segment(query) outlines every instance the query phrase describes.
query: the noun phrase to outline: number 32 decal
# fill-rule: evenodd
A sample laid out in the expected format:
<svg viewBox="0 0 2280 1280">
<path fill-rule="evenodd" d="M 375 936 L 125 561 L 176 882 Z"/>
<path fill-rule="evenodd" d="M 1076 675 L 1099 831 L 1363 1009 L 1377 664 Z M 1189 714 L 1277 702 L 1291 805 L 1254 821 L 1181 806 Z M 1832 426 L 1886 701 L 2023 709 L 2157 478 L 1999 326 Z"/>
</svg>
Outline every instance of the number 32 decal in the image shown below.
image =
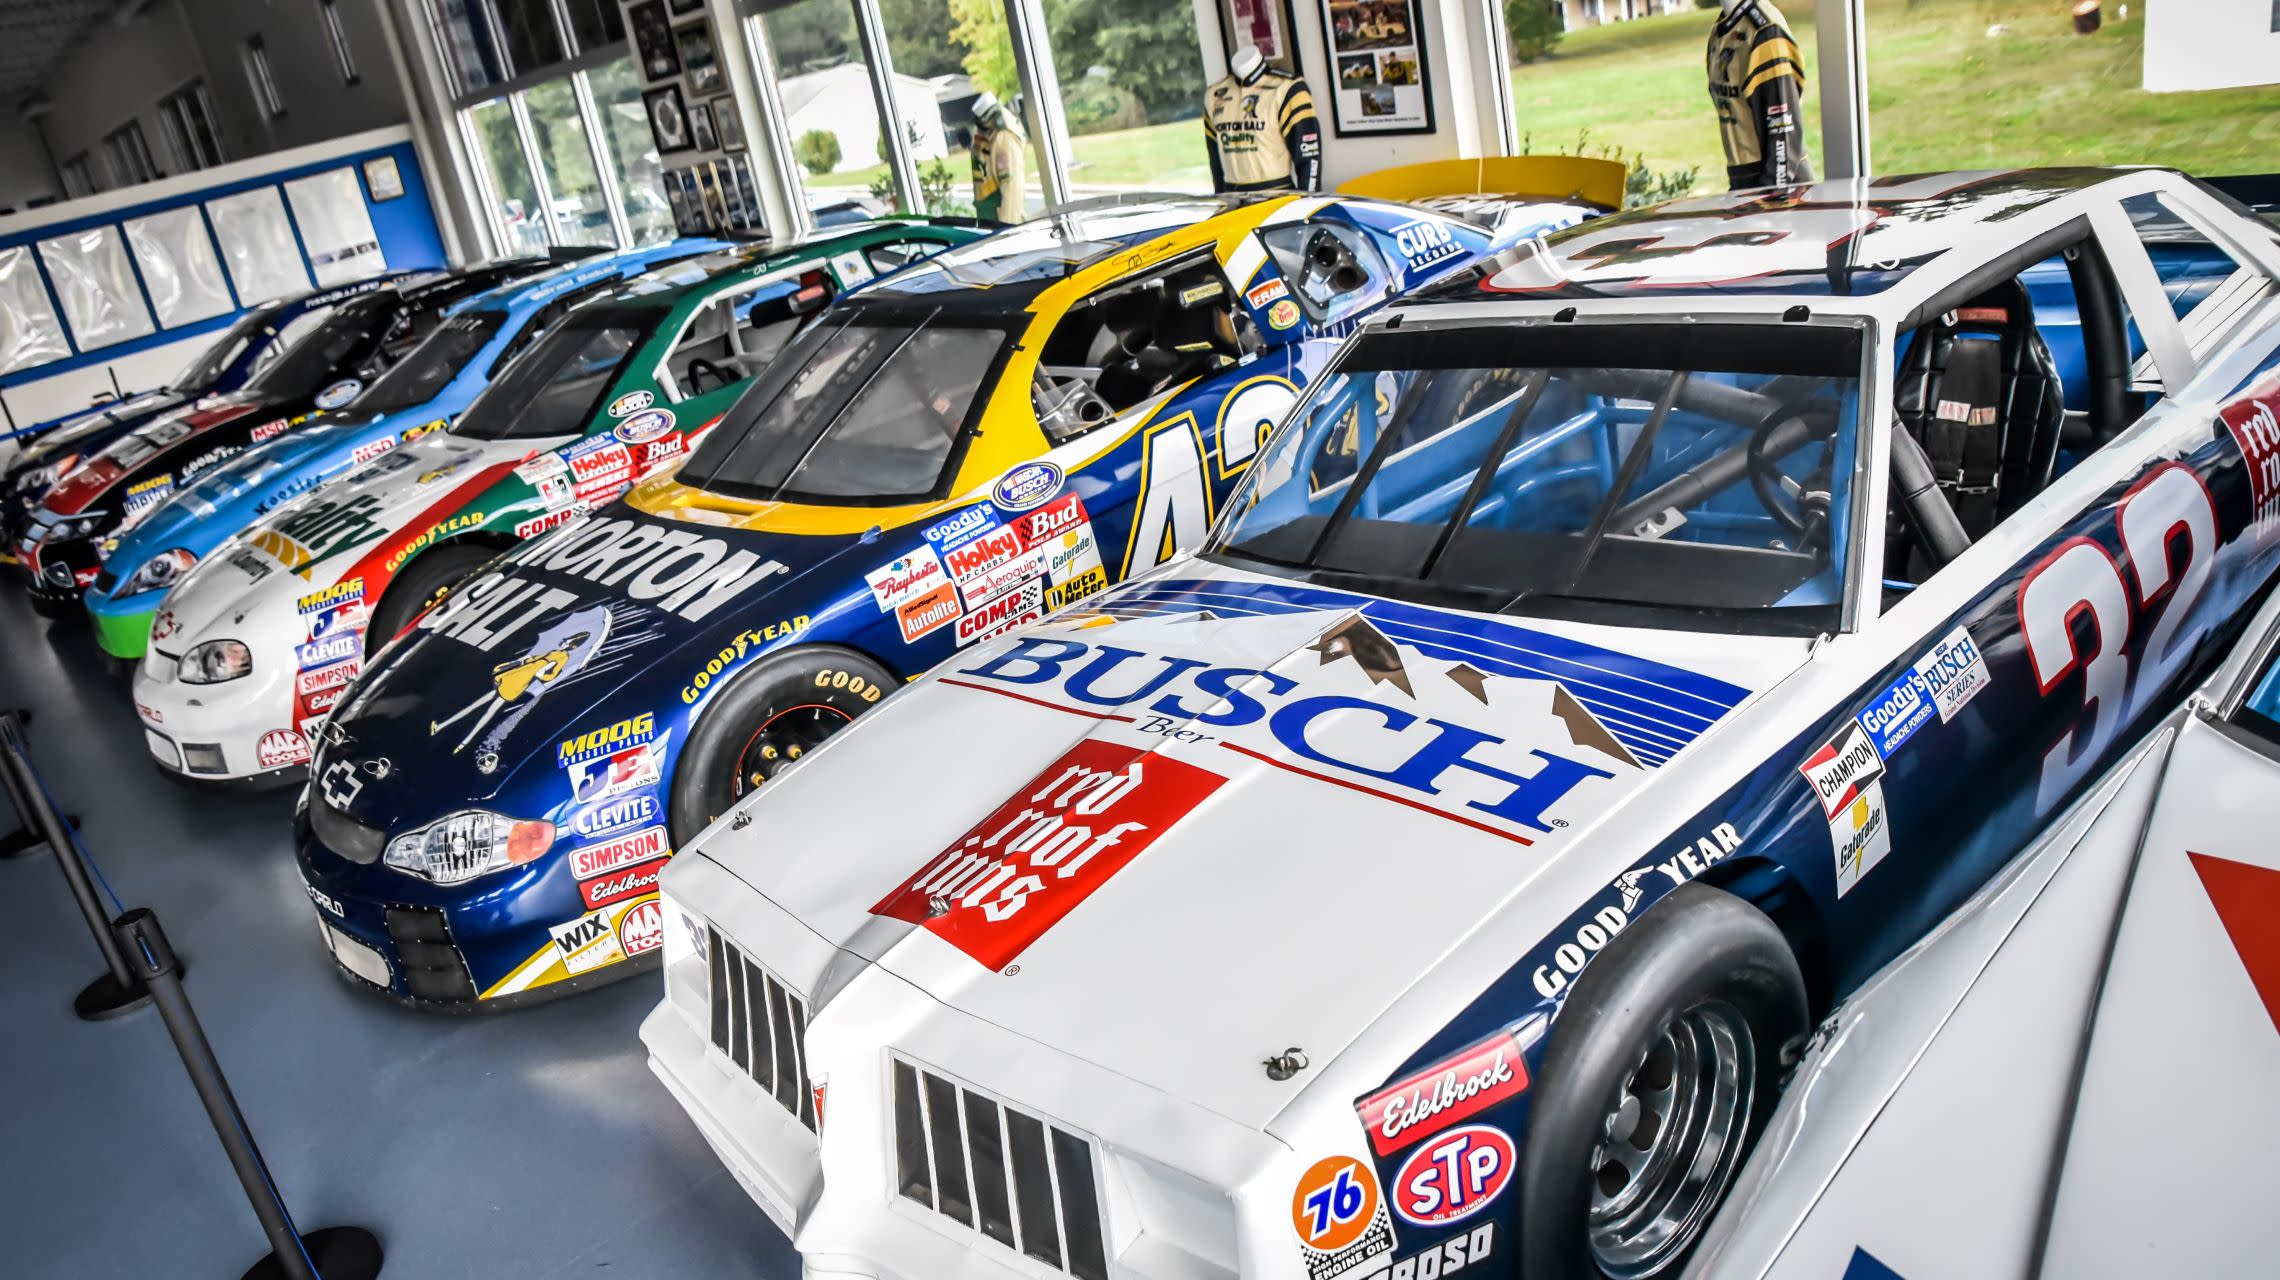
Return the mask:
<svg viewBox="0 0 2280 1280">
<path fill-rule="evenodd" d="M 2083 673 L 2083 703 L 2093 719 L 2086 735 L 2078 721 L 2045 753 L 2037 799 L 2038 808 L 2049 809 L 2088 769 L 2130 712 L 2133 691 L 2140 700 L 2165 686 L 2209 624 L 2203 619 L 2188 636 L 2180 634 L 2208 582 L 2218 540 L 2214 500 L 2199 476 L 2185 464 L 2172 462 L 2154 471 L 2129 490 L 2118 505 L 2117 525 L 2127 572 L 2102 545 L 2087 537 L 2072 537 L 2047 554 L 2024 578 L 2017 603 L 2021 630 L 2042 695 L 2079 667 Z M 2127 649 L 2134 627 L 2156 612 L 2133 677 Z M 2075 619 L 2086 615 L 2091 622 L 2088 651 L 2077 640 Z"/>
</svg>

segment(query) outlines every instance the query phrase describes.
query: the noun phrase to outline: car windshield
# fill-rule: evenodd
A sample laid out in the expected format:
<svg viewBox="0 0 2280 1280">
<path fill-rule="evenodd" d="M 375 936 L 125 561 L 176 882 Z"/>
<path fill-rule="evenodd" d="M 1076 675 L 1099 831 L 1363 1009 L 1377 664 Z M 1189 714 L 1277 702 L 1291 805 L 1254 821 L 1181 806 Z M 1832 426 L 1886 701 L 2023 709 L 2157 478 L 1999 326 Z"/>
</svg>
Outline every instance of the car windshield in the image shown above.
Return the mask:
<svg viewBox="0 0 2280 1280">
<path fill-rule="evenodd" d="M 882 505 L 940 497 L 1011 336 L 994 323 L 932 315 L 914 321 L 871 318 L 857 310 L 812 330 L 774 362 L 769 375 L 743 399 L 682 470 L 681 482 L 740 498 L 851 505 Z"/>
<path fill-rule="evenodd" d="M 208 389 L 217 381 L 230 363 L 237 359 L 266 327 L 273 313 L 270 308 L 262 308 L 248 313 L 237 321 L 173 382 L 173 387 L 180 391 L 199 392 Z"/>
<path fill-rule="evenodd" d="M 1381 329 L 1360 338 L 1273 439 L 1208 549 L 1402 595 L 1490 610 L 1625 620 L 1650 610 L 1652 623 L 1750 631 L 1834 630 L 1842 599 L 1856 448 L 1862 333 L 1851 326 L 1696 323 Z"/>
<path fill-rule="evenodd" d="M 292 344 L 283 355 L 249 382 L 248 389 L 267 399 L 294 399 L 314 395 L 332 381 L 358 373 L 353 364 L 372 350 L 398 316 L 398 301 L 394 296 L 368 295 L 342 304 L 318 327 Z"/>
<path fill-rule="evenodd" d="M 359 411 L 391 413 L 421 405 L 441 393 L 507 320 L 503 312 L 485 309 L 457 316 L 433 332 L 353 402 Z"/>
<path fill-rule="evenodd" d="M 483 440 L 528 439 L 577 434 L 598 411 L 600 401 L 620 368 L 653 328 L 653 315 L 614 310 L 574 314 L 516 359 L 470 405 L 452 431 L 456 435 Z"/>
</svg>

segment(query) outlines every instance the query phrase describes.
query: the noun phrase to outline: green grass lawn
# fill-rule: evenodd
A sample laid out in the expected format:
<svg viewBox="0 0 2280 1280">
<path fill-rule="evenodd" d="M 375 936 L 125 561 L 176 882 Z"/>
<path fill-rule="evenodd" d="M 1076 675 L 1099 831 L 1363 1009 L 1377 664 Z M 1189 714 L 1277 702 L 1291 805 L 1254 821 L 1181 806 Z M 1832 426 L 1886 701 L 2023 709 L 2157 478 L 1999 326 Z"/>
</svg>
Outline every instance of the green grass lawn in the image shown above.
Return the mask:
<svg viewBox="0 0 2280 1280">
<path fill-rule="evenodd" d="M 1081 191 L 1096 187 L 1208 191 L 1210 178 L 1200 121 L 1187 120 L 1132 129 L 1076 136 L 1072 141 L 1071 185 Z M 805 175 L 813 189 L 863 190 L 887 172 L 884 164 L 839 171 L 820 177 Z M 971 172 L 968 153 L 960 149 L 943 159 L 952 174 L 952 190 L 962 198 L 971 194 Z M 1040 189 L 1032 156 L 1029 190 L 1034 194 Z M 921 170 L 931 167 L 933 161 L 919 161 Z"/>
<path fill-rule="evenodd" d="M 2107 0 L 2105 29 L 2087 38 L 2072 35 L 2064 0 L 1867 0 L 1871 157 L 1876 172 L 2076 163 L 2160 163 L 2207 175 L 2275 169 L 2270 130 L 2280 118 L 2280 87 L 2156 94 L 2142 90 L 2143 3 L 2137 0 L 2127 21 L 2114 21 L 2122 6 Z M 1618 147 L 1658 169 L 1697 167 L 1701 190 L 1722 190 L 1724 161 L 1705 89 L 1704 50 L 1714 11 L 1693 11 L 1572 32 L 1550 59 L 1514 70 L 1516 113 L 1535 150 L 1573 150 L 1588 130 L 1588 148 Z M 1808 65 L 1807 112 L 1809 148 L 1819 168 L 1818 58 L 1812 5 L 1800 2 L 1784 6 Z"/>
</svg>

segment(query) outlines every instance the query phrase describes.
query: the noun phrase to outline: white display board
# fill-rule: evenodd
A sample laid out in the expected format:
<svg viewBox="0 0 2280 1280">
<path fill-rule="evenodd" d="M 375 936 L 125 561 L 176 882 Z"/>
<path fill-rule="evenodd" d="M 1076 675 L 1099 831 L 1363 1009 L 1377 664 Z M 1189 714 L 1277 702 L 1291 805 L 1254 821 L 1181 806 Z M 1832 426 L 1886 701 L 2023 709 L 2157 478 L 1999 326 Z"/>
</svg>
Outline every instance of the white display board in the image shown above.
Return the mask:
<svg viewBox="0 0 2280 1280">
<path fill-rule="evenodd" d="M 123 228 L 161 327 L 173 328 L 237 310 L 203 219 L 196 207 L 183 207 L 123 222 Z"/>
<path fill-rule="evenodd" d="M 354 168 L 345 166 L 284 183 L 285 191 L 319 287 L 328 287 L 380 275 L 388 268 Z"/>
<path fill-rule="evenodd" d="M 29 245 L 0 249 L 0 375 L 67 357 L 70 353 L 60 320 L 52 304 Z"/>
<path fill-rule="evenodd" d="M 93 227 L 38 241 L 40 257 L 69 324 L 74 344 L 83 352 L 151 334 L 156 329 L 139 288 L 122 238 L 116 226 Z"/>
<path fill-rule="evenodd" d="M 222 250 L 230 278 L 243 305 L 251 306 L 310 290 L 312 286 L 278 189 L 264 186 L 206 202 L 204 206 Z"/>
</svg>

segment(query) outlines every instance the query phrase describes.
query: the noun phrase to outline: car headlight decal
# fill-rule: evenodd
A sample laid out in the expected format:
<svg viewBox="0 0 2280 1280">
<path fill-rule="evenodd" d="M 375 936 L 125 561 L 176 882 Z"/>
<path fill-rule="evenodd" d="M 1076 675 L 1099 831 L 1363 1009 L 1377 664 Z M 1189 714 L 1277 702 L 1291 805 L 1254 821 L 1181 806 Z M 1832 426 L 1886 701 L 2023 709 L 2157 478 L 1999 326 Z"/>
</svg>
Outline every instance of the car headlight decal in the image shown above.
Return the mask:
<svg viewBox="0 0 2280 1280">
<path fill-rule="evenodd" d="M 534 861 L 545 854 L 554 842 L 555 828 L 551 822 L 519 820 L 482 810 L 463 810 L 389 840 L 383 858 L 384 864 L 438 884 L 458 884 L 485 874 Z"/>
<path fill-rule="evenodd" d="M 252 666 L 250 648 L 233 638 L 202 642 L 186 652 L 180 662 L 178 678 L 186 684 L 216 684 L 240 678 L 250 674 Z"/>
<path fill-rule="evenodd" d="M 197 555 L 183 548 L 173 548 L 162 552 L 146 561 L 135 569 L 118 590 L 117 595 L 126 596 L 166 589 L 175 583 L 197 563 Z"/>
</svg>

